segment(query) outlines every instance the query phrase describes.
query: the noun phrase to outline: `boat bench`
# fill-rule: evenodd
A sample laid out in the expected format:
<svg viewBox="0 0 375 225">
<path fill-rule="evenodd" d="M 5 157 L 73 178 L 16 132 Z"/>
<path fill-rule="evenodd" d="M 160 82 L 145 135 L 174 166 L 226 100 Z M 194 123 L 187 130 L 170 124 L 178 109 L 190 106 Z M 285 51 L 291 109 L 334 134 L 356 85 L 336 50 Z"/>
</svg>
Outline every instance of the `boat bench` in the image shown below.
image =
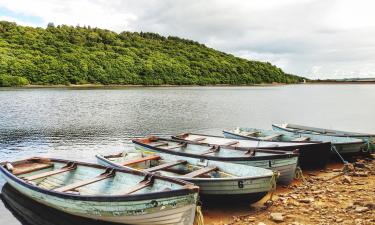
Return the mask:
<svg viewBox="0 0 375 225">
<path fill-rule="evenodd" d="M 153 167 L 143 170 L 143 171 L 148 172 L 154 172 L 160 170 L 167 169 L 177 165 L 185 164 L 188 162 L 184 160 L 180 160 L 182 161 L 171 162 L 163 164 Z"/>
<path fill-rule="evenodd" d="M 81 187 L 106 179 L 113 177 L 114 177 L 115 173 L 114 170 L 112 170 L 108 169 L 107 171 L 101 174 L 100 175 L 90 179 L 81 181 L 67 185 L 57 188 L 53 189 L 53 191 L 61 192 L 65 192 L 74 190 L 80 187 Z"/>
<path fill-rule="evenodd" d="M 75 163 L 71 163 L 73 164 L 68 164 L 68 165 L 63 167 L 60 169 L 50 171 L 43 173 L 30 176 L 23 178 L 23 179 L 27 181 L 31 181 L 47 177 L 59 174 L 70 171 L 75 170 L 77 167 Z"/>
<path fill-rule="evenodd" d="M 188 178 L 192 178 L 200 176 L 204 174 L 206 174 L 210 172 L 218 170 L 218 167 L 206 167 L 202 168 L 198 170 L 192 172 L 184 175 L 183 176 Z"/>
<path fill-rule="evenodd" d="M 161 159 L 161 157 L 157 155 L 151 155 L 146 157 L 140 158 L 139 158 L 127 161 L 121 163 L 121 165 L 126 166 L 127 166 L 143 162 L 153 160 L 157 160 Z"/>
<path fill-rule="evenodd" d="M 308 141 L 311 139 L 308 137 L 300 137 L 298 138 L 293 139 L 290 141 L 297 141 L 295 142 L 301 141 L 299 142 L 304 141 Z"/>
<path fill-rule="evenodd" d="M 275 135 L 271 135 L 264 137 L 263 137 L 259 139 L 266 140 L 272 140 L 274 138 L 282 136 L 284 134 L 273 134 Z"/>
</svg>

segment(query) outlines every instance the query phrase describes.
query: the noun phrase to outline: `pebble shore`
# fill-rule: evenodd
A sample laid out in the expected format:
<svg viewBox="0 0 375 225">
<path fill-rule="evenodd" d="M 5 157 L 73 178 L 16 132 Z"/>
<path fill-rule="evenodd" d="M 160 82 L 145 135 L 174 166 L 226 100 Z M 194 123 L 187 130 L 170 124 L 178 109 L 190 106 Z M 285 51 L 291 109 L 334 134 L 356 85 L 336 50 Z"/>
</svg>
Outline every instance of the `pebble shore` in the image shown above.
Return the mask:
<svg viewBox="0 0 375 225">
<path fill-rule="evenodd" d="M 277 224 L 294 225 L 331 225 L 335 224 L 346 225 L 375 225 L 375 154 L 368 157 L 357 158 L 351 163 L 344 166 L 342 165 L 333 167 L 329 166 L 326 170 L 304 172 L 304 178 L 303 180 L 285 187 L 279 187 L 273 197 L 273 201 L 263 201 L 262 204 L 257 204 L 242 211 L 242 215 L 232 215 L 220 216 L 220 218 L 210 218 L 209 209 L 207 215 L 206 225 L 273 225 Z"/>
</svg>

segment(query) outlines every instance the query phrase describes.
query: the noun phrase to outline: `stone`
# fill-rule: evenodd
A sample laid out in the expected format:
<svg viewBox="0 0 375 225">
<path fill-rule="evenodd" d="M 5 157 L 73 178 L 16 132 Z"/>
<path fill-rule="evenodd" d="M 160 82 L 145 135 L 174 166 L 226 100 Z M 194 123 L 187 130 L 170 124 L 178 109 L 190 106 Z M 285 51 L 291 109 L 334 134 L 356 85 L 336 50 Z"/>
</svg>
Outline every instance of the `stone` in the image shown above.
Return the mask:
<svg viewBox="0 0 375 225">
<path fill-rule="evenodd" d="M 373 202 L 366 202 L 362 205 L 365 207 L 368 207 L 370 209 L 375 209 L 375 203 Z"/>
<path fill-rule="evenodd" d="M 350 184 L 352 181 L 350 176 L 345 175 L 343 178 L 343 183 L 345 183 Z"/>
<path fill-rule="evenodd" d="M 355 208 L 355 212 L 360 213 L 368 211 L 370 209 L 367 207 L 362 206 L 358 206 Z"/>
<path fill-rule="evenodd" d="M 354 171 L 353 176 L 362 177 L 368 177 L 368 173 L 366 172 L 355 172 Z"/>
<path fill-rule="evenodd" d="M 300 204 L 301 203 L 305 203 L 308 204 L 314 201 L 312 200 L 314 199 L 309 198 L 305 198 L 303 199 L 299 199 Z"/>
<path fill-rule="evenodd" d="M 257 219 L 254 217 L 247 217 L 246 220 L 248 222 L 253 222 Z"/>
<path fill-rule="evenodd" d="M 275 222 L 282 222 L 284 221 L 284 217 L 283 217 L 282 213 L 271 213 L 270 215 L 270 219 Z"/>
<path fill-rule="evenodd" d="M 354 167 L 361 168 L 365 168 L 366 166 L 364 163 L 360 162 L 355 162 L 354 165 Z"/>
<path fill-rule="evenodd" d="M 260 222 L 256 225 L 267 225 L 265 223 L 261 222 Z"/>
</svg>

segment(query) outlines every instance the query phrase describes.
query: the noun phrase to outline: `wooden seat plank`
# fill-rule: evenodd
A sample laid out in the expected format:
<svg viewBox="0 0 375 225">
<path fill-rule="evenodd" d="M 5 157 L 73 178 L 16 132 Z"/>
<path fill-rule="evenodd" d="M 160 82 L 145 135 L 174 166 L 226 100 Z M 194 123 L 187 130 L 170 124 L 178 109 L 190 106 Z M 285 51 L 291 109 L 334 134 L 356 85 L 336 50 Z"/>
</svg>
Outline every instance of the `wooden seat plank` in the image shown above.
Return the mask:
<svg viewBox="0 0 375 225">
<path fill-rule="evenodd" d="M 142 189 L 152 185 L 153 184 L 153 180 L 145 180 L 143 181 L 142 181 L 136 185 L 137 186 L 132 187 L 124 193 L 121 194 L 131 194 Z"/>
<path fill-rule="evenodd" d="M 182 164 L 186 164 L 188 162 L 184 160 L 180 160 L 182 161 L 171 162 L 163 164 L 153 167 L 146 169 L 143 171 L 150 172 L 154 172 L 160 170 L 166 169 L 174 166 Z"/>
<path fill-rule="evenodd" d="M 258 133 L 257 131 L 253 131 L 251 132 L 245 131 L 237 130 L 237 133 L 244 136 L 252 136 Z"/>
<path fill-rule="evenodd" d="M 163 145 L 168 145 L 168 143 L 166 142 L 157 142 L 154 144 L 150 144 L 150 146 L 154 147 L 165 146 Z"/>
<path fill-rule="evenodd" d="M 201 155 L 211 154 L 212 153 L 217 152 L 221 149 L 220 148 L 219 146 L 213 146 L 205 152 L 204 151 Z"/>
<path fill-rule="evenodd" d="M 13 172 L 11 172 L 15 175 L 22 175 L 28 173 L 34 172 L 40 170 L 46 169 L 48 168 L 52 168 L 54 165 L 51 163 L 26 163 L 26 164 L 19 166 L 20 165 L 15 166 Z"/>
<path fill-rule="evenodd" d="M 186 144 L 188 143 L 180 143 L 182 144 L 178 144 L 178 145 L 166 148 L 165 149 L 173 150 L 172 149 L 183 147 L 188 145 Z"/>
<path fill-rule="evenodd" d="M 282 134 L 275 134 L 271 135 L 261 138 L 263 140 L 273 140 L 271 139 L 284 135 Z"/>
<path fill-rule="evenodd" d="M 71 191 L 80 187 L 88 185 L 93 183 L 98 182 L 102 180 L 110 178 L 114 176 L 114 173 L 110 172 L 107 172 L 95 177 L 88 180 L 80 181 L 69 185 L 63 186 L 52 190 L 59 192 L 64 192 Z"/>
<path fill-rule="evenodd" d="M 157 155 L 149 155 L 151 156 L 142 157 L 144 158 L 139 158 L 123 162 L 124 163 L 120 163 L 124 166 L 127 166 L 143 162 L 151 160 L 159 160 L 161 157 Z"/>
<path fill-rule="evenodd" d="M 23 178 L 28 181 L 32 181 L 37 179 L 44 178 L 46 177 L 55 175 L 66 172 L 73 170 L 74 170 L 78 167 L 74 166 L 70 166 L 68 167 L 64 167 L 60 169 L 56 170 L 49 171 L 44 173 L 38 174 L 31 176 Z"/>
<path fill-rule="evenodd" d="M 205 137 L 199 137 L 194 139 L 193 139 L 190 141 L 197 142 L 202 141 L 206 139 Z"/>
<path fill-rule="evenodd" d="M 311 139 L 308 137 L 300 137 L 298 138 L 293 139 L 290 141 L 298 141 L 296 142 L 301 141 L 308 141 Z"/>
<path fill-rule="evenodd" d="M 204 174 L 206 174 L 210 172 L 218 170 L 218 168 L 216 167 L 206 167 L 202 168 L 198 170 L 192 172 L 184 175 L 184 177 L 192 178 L 200 176 Z"/>
<path fill-rule="evenodd" d="M 239 141 L 232 141 L 224 144 L 225 146 L 229 146 L 234 145 L 239 143 Z"/>
</svg>

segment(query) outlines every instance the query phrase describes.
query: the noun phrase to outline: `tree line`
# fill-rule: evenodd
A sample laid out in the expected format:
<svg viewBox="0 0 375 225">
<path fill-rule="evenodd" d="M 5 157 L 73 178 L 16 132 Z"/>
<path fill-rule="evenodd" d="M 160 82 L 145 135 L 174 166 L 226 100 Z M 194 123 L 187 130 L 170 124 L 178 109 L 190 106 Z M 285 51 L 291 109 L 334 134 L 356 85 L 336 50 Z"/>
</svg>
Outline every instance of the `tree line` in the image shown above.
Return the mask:
<svg viewBox="0 0 375 225">
<path fill-rule="evenodd" d="M 37 28 L 22 26 L 12 22 L 0 21 L 0 86 L 14 86 L 31 84 L 46 85 L 94 84 L 147 85 L 161 85 L 165 84 L 178 85 L 212 85 L 219 84 L 242 85 L 277 82 L 282 83 L 292 83 L 301 82 L 303 78 L 285 73 L 279 68 L 267 62 L 261 62 L 244 59 L 209 48 L 197 42 L 171 36 L 165 37 L 155 33 L 143 32 L 126 32 L 117 33 L 103 29 L 86 27 L 48 24 L 47 28 Z"/>
</svg>

